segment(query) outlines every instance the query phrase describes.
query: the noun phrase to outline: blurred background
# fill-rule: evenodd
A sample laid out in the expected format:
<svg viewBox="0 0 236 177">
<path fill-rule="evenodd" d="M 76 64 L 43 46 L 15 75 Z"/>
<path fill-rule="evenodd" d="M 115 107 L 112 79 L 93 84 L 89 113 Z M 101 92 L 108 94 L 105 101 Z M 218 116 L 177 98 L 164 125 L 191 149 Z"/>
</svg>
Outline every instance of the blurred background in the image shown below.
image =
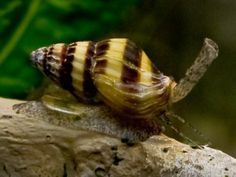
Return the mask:
<svg viewBox="0 0 236 177">
<path fill-rule="evenodd" d="M 42 84 L 44 76 L 31 65 L 29 58 L 31 51 L 43 46 L 61 42 L 67 43 L 84 40 L 99 40 L 114 37 L 127 37 L 134 41 L 145 50 L 148 55 L 161 71 L 167 75 L 173 76 L 177 82 L 183 76 L 186 70 L 192 63 L 200 50 L 204 38 L 209 37 L 216 41 L 220 48 L 220 55 L 188 97 L 173 106 L 173 111 L 185 119 L 202 132 L 212 142 L 212 146 L 236 157 L 236 58 L 236 0 L 230 0 L 226 1 L 220 0 L 190 1 L 178 0 L 105 0 L 68 0 L 64 1 L 58 0 L 11 0 L 0 2 L 0 97 L 23 99 L 28 99 Z M 182 126 L 181 130 L 192 139 L 202 139 L 187 126 Z"/>
</svg>

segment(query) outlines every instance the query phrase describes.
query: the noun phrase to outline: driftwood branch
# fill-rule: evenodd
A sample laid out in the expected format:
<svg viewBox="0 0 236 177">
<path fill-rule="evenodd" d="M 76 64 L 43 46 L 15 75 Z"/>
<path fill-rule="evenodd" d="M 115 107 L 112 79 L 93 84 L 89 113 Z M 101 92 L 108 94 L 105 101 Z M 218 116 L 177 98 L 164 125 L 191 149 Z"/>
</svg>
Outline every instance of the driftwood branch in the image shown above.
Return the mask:
<svg viewBox="0 0 236 177">
<path fill-rule="evenodd" d="M 200 149 L 193 149 L 189 146 L 181 143 L 164 135 L 155 135 L 142 142 L 129 146 L 118 139 L 112 136 L 87 130 L 81 130 L 77 124 L 83 122 L 79 117 L 66 117 L 66 119 L 46 109 L 41 102 L 26 102 L 2 98 L 0 101 L 0 177 L 30 177 L 41 176 L 54 177 L 99 176 L 139 177 L 147 176 L 151 177 L 164 176 L 215 176 L 236 176 L 236 160 L 223 152 L 207 147 Z M 98 107 L 97 110 L 88 108 L 81 115 L 89 118 L 88 114 L 93 114 L 103 108 Z M 89 126 L 89 120 L 86 125 Z"/>
</svg>

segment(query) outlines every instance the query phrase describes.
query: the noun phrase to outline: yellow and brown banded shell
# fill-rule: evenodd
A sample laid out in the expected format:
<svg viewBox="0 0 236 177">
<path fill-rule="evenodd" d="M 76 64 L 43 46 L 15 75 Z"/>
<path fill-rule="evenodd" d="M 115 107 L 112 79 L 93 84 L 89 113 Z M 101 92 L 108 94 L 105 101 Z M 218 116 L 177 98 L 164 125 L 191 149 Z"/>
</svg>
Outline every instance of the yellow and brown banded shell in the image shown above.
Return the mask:
<svg viewBox="0 0 236 177">
<path fill-rule="evenodd" d="M 92 69 L 94 83 L 98 91 L 102 96 L 104 102 L 118 112 L 123 114 L 130 115 L 133 117 L 147 117 L 154 113 L 160 114 L 162 112 L 167 109 L 170 93 L 170 86 L 173 81 L 168 77 L 162 74 L 151 62 L 143 50 L 137 47 L 136 44 L 127 39 L 109 39 L 96 43 L 95 47 L 94 62 L 94 66 Z"/>
<path fill-rule="evenodd" d="M 80 99 L 91 102 L 97 99 L 98 95 L 100 99 L 117 112 L 123 115 L 135 118 L 148 118 L 155 114 L 159 115 L 166 110 L 170 103 L 171 90 L 175 82 L 168 77 L 162 74 L 152 63 L 143 50 L 131 41 L 125 38 L 115 38 L 101 41 L 96 43 L 89 41 L 79 42 L 75 42 L 68 45 L 62 43 L 40 48 L 32 53 L 32 60 L 37 67 L 50 78 L 65 89 L 70 91 L 75 96 Z"/>
<path fill-rule="evenodd" d="M 93 42 L 87 41 L 82 42 L 75 42 L 67 45 L 63 43 L 55 44 L 45 47 L 40 48 L 33 52 L 32 51 L 31 57 L 33 62 L 44 74 L 55 82 L 63 88 L 70 91 L 74 96 L 80 99 L 87 101 L 92 101 L 97 94 L 97 91 L 93 82 L 91 74 L 92 58 L 94 54 L 94 46 Z"/>
</svg>

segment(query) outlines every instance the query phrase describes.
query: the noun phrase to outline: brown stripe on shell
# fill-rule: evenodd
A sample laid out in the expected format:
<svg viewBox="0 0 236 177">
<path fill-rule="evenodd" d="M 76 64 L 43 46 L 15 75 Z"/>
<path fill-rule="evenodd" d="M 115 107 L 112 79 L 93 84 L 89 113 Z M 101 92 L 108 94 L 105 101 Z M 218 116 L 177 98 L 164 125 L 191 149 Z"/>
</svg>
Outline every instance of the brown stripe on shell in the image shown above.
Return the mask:
<svg viewBox="0 0 236 177">
<path fill-rule="evenodd" d="M 141 63 L 141 52 L 140 48 L 137 47 L 136 44 L 128 40 L 126 44 L 123 56 L 124 63 L 121 76 L 121 80 L 122 82 L 127 84 L 131 83 L 135 83 L 139 81 L 139 73 L 138 68 L 140 67 Z"/>
<path fill-rule="evenodd" d="M 84 66 L 83 81 L 83 92 L 85 96 L 86 97 L 88 98 L 96 96 L 97 92 L 97 90 L 93 82 L 93 81 L 91 73 L 92 62 L 94 54 L 95 47 L 93 42 L 89 42 L 86 54 L 85 62 Z"/>
<path fill-rule="evenodd" d="M 105 72 L 107 66 L 107 62 L 108 62 L 106 58 L 97 60 L 96 59 L 100 57 L 101 57 L 106 54 L 106 53 L 109 49 L 109 41 L 111 40 L 107 39 L 109 40 L 104 40 L 96 43 L 95 48 L 94 58 L 96 61 L 95 71 L 94 71 L 95 73 L 93 74 L 105 74 L 106 70 Z"/>
<path fill-rule="evenodd" d="M 49 63 L 46 61 L 51 60 L 49 59 L 53 56 L 51 56 L 53 53 L 54 48 L 53 45 L 49 47 L 48 52 L 47 51 L 44 55 L 43 66 L 43 72 L 47 75 L 49 76 L 50 74 L 50 70 L 49 72 L 50 68 L 50 65 L 46 64 Z"/>
<path fill-rule="evenodd" d="M 97 43 L 96 44 L 96 57 L 97 57 L 101 56 L 105 54 L 108 49 L 109 51 L 109 41 L 111 40 L 105 40 L 101 41 Z"/>
<path fill-rule="evenodd" d="M 44 74 L 45 74 L 55 82 L 58 84 L 60 84 L 59 79 L 60 81 L 60 77 L 58 68 L 60 68 L 61 64 L 61 54 L 62 52 L 57 50 L 60 49 L 60 51 L 63 47 L 63 45 L 59 47 L 59 46 L 56 45 L 58 44 L 54 44 L 50 46 L 45 50 L 44 51 L 44 59 L 42 65 L 42 69 Z"/>
<path fill-rule="evenodd" d="M 74 54 L 75 50 L 75 47 L 71 46 L 68 46 L 67 52 L 68 56 L 70 54 Z"/>
<path fill-rule="evenodd" d="M 107 64 L 107 60 L 100 60 L 96 61 L 96 73 L 93 74 L 104 74 L 107 72 L 105 71 Z"/>
<path fill-rule="evenodd" d="M 53 54 L 54 46 L 53 44 L 49 49 L 47 56 L 48 54 L 49 56 Z"/>
<path fill-rule="evenodd" d="M 66 48 L 65 44 L 62 48 L 61 55 L 61 60 L 60 77 L 60 83 L 63 88 L 71 91 L 73 90 L 72 81 L 71 73 L 72 71 L 73 65 L 72 67 L 72 62 L 74 58 L 75 46 L 70 46 L 69 44 Z"/>
</svg>

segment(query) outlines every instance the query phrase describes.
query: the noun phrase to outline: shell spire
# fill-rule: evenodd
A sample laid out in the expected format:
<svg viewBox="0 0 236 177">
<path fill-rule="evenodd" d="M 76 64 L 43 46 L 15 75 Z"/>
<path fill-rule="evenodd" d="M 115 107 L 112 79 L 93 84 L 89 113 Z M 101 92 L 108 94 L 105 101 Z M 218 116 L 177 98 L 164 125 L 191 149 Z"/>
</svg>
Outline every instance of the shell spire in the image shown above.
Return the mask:
<svg viewBox="0 0 236 177">
<path fill-rule="evenodd" d="M 35 66 L 40 70 L 48 77 L 61 87 L 71 92 L 76 98 L 89 102 L 93 100 L 97 93 L 95 86 L 93 82 L 90 70 L 92 65 L 92 58 L 94 54 L 94 46 L 93 42 L 89 41 L 85 41 L 81 42 L 77 42 L 71 43 L 67 45 L 63 43 L 59 43 L 51 45 L 47 47 L 43 47 L 36 50 L 31 53 L 31 59 Z"/>
</svg>

